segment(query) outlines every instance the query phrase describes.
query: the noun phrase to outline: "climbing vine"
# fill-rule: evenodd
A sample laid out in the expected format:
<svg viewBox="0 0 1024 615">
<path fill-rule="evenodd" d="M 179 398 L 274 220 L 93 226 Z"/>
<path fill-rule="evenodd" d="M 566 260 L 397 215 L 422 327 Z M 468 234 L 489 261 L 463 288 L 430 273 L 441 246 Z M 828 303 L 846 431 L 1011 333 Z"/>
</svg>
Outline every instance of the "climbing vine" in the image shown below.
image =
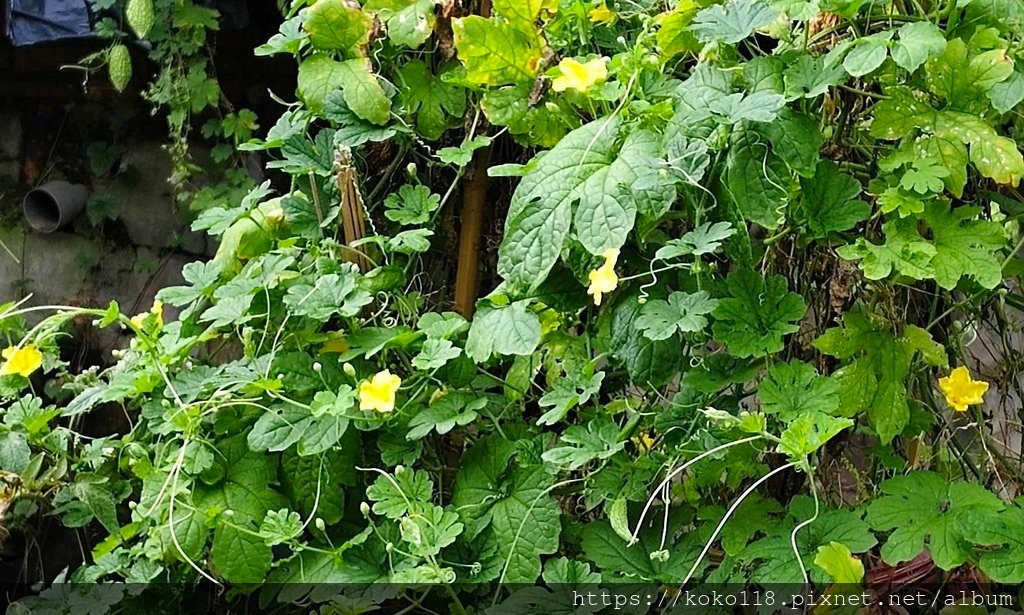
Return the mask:
<svg viewBox="0 0 1024 615">
<path fill-rule="evenodd" d="M 1020 252 L 1024 8 L 1012 1 L 715 0 L 647 1 L 527 0 L 318 0 L 290 3 L 278 33 L 255 53 L 295 58 L 298 84 L 275 123 L 257 138 L 231 131 L 237 150 L 264 152 L 275 177 L 240 198 L 203 209 L 192 226 L 221 240 L 215 258 L 184 267 L 185 284 L 162 290 L 151 310 L 3 307 L 3 477 L 14 477 L 15 520 L 43 511 L 86 536 L 87 560 L 65 578 L 80 582 L 125 580 L 142 586 L 81 585 L 123 609 L 152 594 L 185 603 L 184 581 L 231 585 L 261 601 L 397 611 L 532 613 L 574 608 L 572 588 L 646 582 L 655 586 L 810 584 L 822 592 L 886 592 L 912 568 L 946 581 L 962 574 L 1010 587 L 1024 583 L 1019 435 Z M 173 30 L 147 35 L 169 64 L 149 89 L 149 99 L 170 108 L 172 128 L 219 101 L 198 53 L 209 10 L 175 1 Z M 111 365 L 71 374 L 59 348 L 69 323 L 84 318 L 128 336 Z M 126 416 L 131 427 L 96 438 L 79 431 L 83 421 L 106 411 Z M 21 603 L 30 611 L 58 604 L 65 594 L 59 585 Z"/>
</svg>

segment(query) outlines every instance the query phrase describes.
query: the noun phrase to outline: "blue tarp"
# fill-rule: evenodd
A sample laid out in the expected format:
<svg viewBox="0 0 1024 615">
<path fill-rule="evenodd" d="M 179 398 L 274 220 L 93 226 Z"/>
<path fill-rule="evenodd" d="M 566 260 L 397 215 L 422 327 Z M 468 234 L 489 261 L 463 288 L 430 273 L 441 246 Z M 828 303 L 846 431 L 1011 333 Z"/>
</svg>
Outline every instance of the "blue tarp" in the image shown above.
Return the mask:
<svg viewBox="0 0 1024 615">
<path fill-rule="evenodd" d="M 86 0 L 6 0 L 6 10 L 7 38 L 17 47 L 47 41 L 89 36 L 91 32 L 90 16 Z"/>
</svg>

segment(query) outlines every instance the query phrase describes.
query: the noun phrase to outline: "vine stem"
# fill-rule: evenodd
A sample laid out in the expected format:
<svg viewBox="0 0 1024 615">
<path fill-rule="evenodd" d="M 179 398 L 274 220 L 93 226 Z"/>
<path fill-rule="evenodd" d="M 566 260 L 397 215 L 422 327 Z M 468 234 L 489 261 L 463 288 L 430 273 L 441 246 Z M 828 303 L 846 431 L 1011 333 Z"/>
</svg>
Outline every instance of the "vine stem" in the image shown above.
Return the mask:
<svg viewBox="0 0 1024 615">
<path fill-rule="evenodd" d="M 680 584 L 680 589 L 686 586 L 693 576 L 704 558 L 710 550 L 712 545 L 727 522 L 746 498 L 752 493 L 761 485 L 775 475 L 796 466 L 798 462 L 791 462 L 773 470 L 759 479 L 744 491 L 734 502 L 727 511 L 715 529 L 684 579 Z M 682 592 L 681 591 L 676 597 L 672 604 L 673 608 Z"/>
<path fill-rule="evenodd" d="M 694 464 L 710 456 L 728 448 L 742 444 L 755 441 L 763 438 L 763 435 L 755 435 L 745 438 L 724 444 L 704 452 L 693 459 L 687 462 L 667 475 L 665 479 L 655 489 L 645 505 L 630 540 L 630 545 L 637 543 L 639 532 L 644 520 L 658 494 L 662 492 L 672 479 Z"/>
</svg>

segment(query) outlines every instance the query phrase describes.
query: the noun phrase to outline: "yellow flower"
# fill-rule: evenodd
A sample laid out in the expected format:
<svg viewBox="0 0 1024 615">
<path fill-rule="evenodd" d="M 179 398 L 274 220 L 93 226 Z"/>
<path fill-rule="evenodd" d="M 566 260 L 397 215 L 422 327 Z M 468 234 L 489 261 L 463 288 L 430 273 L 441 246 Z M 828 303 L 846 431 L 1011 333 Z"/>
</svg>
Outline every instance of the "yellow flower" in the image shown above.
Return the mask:
<svg viewBox="0 0 1024 615">
<path fill-rule="evenodd" d="M 972 380 L 969 370 L 962 366 L 953 370 L 949 376 L 939 379 L 939 388 L 943 393 L 947 402 L 957 411 L 963 412 L 967 410 L 968 405 L 983 403 L 983 395 L 988 390 L 989 382 Z"/>
<path fill-rule="evenodd" d="M 394 409 L 395 397 L 402 381 L 399 376 L 391 374 L 388 369 L 375 374 L 373 378 L 360 384 L 359 389 L 360 409 L 376 411 L 382 413 L 391 413 Z"/>
<path fill-rule="evenodd" d="M 612 292 L 617 286 L 618 282 L 618 278 L 614 269 L 619 254 L 619 250 L 615 248 L 611 248 L 602 253 L 605 261 L 601 267 L 593 270 L 589 273 L 589 279 L 590 285 L 587 292 L 594 297 L 594 305 L 600 306 L 602 299 L 602 295 Z"/>
<path fill-rule="evenodd" d="M 28 344 L 23 347 L 10 346 L 2 351 L 2 357 L 7 360 L 0 369 L 0 376 L 4 376 L 17 374 L 27 378 L 35 371 L 41 367 L 43 355 L 34 344 Z"/>
<path fill-rule="evenodd" d="M 562 74 L 553 80 L 552 89 L 556 92 L 562 92 L 568 89 L 574 89 L 582 92 L 599 82 L 604 81 L 607 77 L 606 59 L 602 57 L 590 61 L 584 64 L 572 58 L 565 58 L 557 65 Z"/>
<path fill-rule="evenodd" d="M 633 438 L 635 444 L 643 451 L 649 451 L 653 448 L 655 441 L 650 432 L 641 434 Z"/>
<path fill-rule="evenodd" d="M 591 22 L 599 24 L 606 24 L 612 22 L 617 15 L 602 2 L 602 3 L 588 12 L 588 17 Z"/>
<path fill-rule="evenodd" d="M 131 317 L 130 322 L 137 328 L 141 329 L 144 325 L 147 318 L 151 315 L 155 316 L 158 323 L 161 327 L 163 324 L 163 303 L 159 300 L 155 300 L 150 311 L 138 314 L 138 315 Z"/>
</svg>

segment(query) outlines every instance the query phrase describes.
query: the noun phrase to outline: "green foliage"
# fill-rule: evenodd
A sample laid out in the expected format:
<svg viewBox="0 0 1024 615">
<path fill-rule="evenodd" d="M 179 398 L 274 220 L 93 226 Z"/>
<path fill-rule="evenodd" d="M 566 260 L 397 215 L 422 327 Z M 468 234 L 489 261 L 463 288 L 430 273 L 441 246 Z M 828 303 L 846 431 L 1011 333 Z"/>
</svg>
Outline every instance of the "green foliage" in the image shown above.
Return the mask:
<svg viewBox="0 0 1024 615">
<path fill-rule="evenodd" d="M 420 609 L 436 612 L 570 612 L 560 591 L 514 584 L 680 582 L 859 584 L 880 561 L 899 567 L 926 552 L 940 569 L 1021 584 L 1021 508 L 1001 498 L 1019 487 L 1019 470 L 996 437 L 994 410 L 947 372 L 967 365 L 979 346 L 1003 349 L 1006 374 L 1015 373 L 1021 202 L 1020 106 L 1023 100 L 1021 12 L 1010 2 L 871 3 L 856 1 L 596 2 L 577 0 L 494 0 L 492 15 L 458 14 L 435 0 L 324 0 L 288 3 L 279 32 L 255 52 L 295 60 L 298 88 L 264 135 L 251 111 L 228 109 L 204 53 L 218 13 L 195 3 L 155 0 L 147 40 L 160 71 L 146 95 L 168 113 L 173 151 L 181 160 L 198 119 L 229 167 L 242 151 L 260 151 L 274 179 L 255 188 L 235 179 L 196 191 L 194 227 L 221 240 L 213 260 L 186 265 L 181 285 L 164 289 L 148 312 L 128 315 L 120 307 L 60 309 L 29 330 L 21 306 L 0 307 L 0 331 L 9 346 L 0 370 L 0 485 L 18 485 L 8 517 L 20 532 L 41 512 L 100 538 L 71 581 L 129 581 L 144 596 L 205 577 L 232 585 L 228 602 L 258 588 L 261 605 L 298 602 L 317 612 Z M 56 343 L 89 320 L 132 336 L 110 363 L 85 369 Z M 84 420 L 112 410 L 131 419 L 130 431 L 98 438 L 79 435 Z M 456 246 L 480 208 L 490 222 L 471 261 L 455 264 Z M 488 293 L 468 309 L 465 271 L 473 269 Z M 126 35 L 112 18 L 101 27 L 115 46 Z M 1008 381 L 990 383 L 987 402 L 1013 391 Z M 94 148 L 96 173 L 110 172 L 109 153 Z M 363 219 L 364 237 L 345 244 L 354 217 Z M 388 582 L 368 592 L 323 588 Z M 146 31 L 138 4 L 126 26 Z M 89 212 L 102 221 L 108 209 L 94 203 Z M 821 31 L 821 11 L 836 23 Z"/>
</svg>

